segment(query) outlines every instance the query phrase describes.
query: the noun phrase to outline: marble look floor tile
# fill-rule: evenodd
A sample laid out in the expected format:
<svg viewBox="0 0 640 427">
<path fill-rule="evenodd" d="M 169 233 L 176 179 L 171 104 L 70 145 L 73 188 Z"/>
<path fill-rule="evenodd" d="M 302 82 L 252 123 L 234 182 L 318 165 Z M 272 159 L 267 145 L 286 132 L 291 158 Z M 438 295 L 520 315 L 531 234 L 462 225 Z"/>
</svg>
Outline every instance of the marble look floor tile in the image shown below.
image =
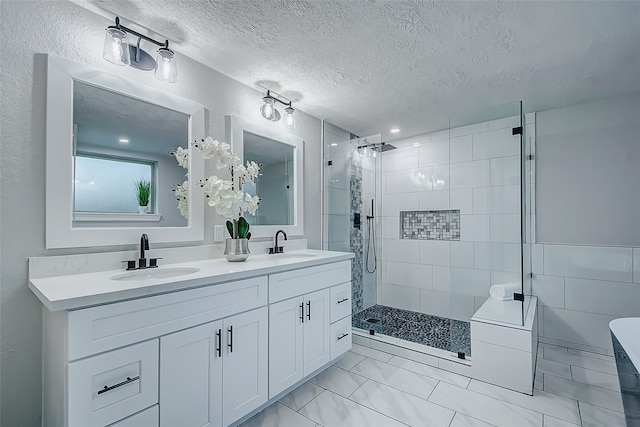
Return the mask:
<svg viewBox="0 0 640 427">
<path fill-rule="evenodd" d="M 536 371 L 568 379 L 572 379 L 570 365 L 549 360 L 543 359 L 538 359 L 536 366 Z"/>
<path fill-rule="evenodd" d="M 621 394 L 610 390 L 564 379 L 549 375 L 545 375 L 544 384 L 544 391 L 555 394 L 609 409 L 623 413 Z"/>
<path fill-rule="evenodd" d="M 624 415 L 621 413 L 595 406 L 585 402 L 579 402 L 580 409 L 582 420 L 582 425 L 585 427 L 625 427 L 626 423 Z"/>
<path fill-rule="evenodd" d="M 369 380 L 350 396 L 349 399 L 397 420 L 412 426 L 431 426 L 435 427 L 444 426 L 448 426 L 454 415 L 454 411 L 445 408 L 391 387 L 385 385 L 374 381 Z"/>
<path fill-rule="evenodd" d="M 582 424 L 576 424 L 572 423 L 556 418 L 552 417 L 548 415 L 544 414 L 543 417 L 543 426 L 546 427 L 578 427 Z"/>
<path fill-rule="evenodd" d="M 582 353 L 570 352 L 552 348 L 546 348 L 544 352 L 544 360 L 549 360 L 570 365 L 612 374 L 616 375 L 617 373 L 615 362 L 612 357 L 610 360 L 601 359 L 596 357 L 586 356 Z"/>
<path fill-rule="evenodd" d="M 355 353 L 374 359 L 381 361 L 386 362 L 391 359 L 393 355 L 368 347 L 360 346 L 362 345 L 352 344 L 351 352 Z"/>
<path fill-rule="evenodd" d="M 489 424 L 479 420 L 460 413 L 456 412 L 454 417 L 449 427 L 493 427 L 493 424 Z"/>
<path fill-rule="evenodd" d="M 552 416 L 576 424 L 580 424 L 580 419 L 578 406 L 576 400 L 567 398 L 552 394 L 543 391 L 535 390 L 534 395 L 531 396 L 473 379 L 470 383 L 467 389 L 481 394 L 526 408 L 534 411 Z"/>
<path fill-rule="evenodd" d="M 388 417 L 359 404 L 327 390 L 314 399 L 302 408 L 298 413 L 324 426 L 329 426 L 370 427 L 375 426 L 386 427 L 405 426 L 405 424 Z"/>
<path fill-rule="evenodd" d="M 440 382 L 431 395 L 428 400 L 432 402 L 491 424 L 508 427 L 542 426 L 542 414 L 534 411 L 481 394 L 464 389 L 442 382 Z"/>
<path fill-rule="evenodd" d="M 351 351 L 347 351 L 344 355 L 334 363 L 334 366 L 347 370 L 349 370 L 359 363 L 364 360 L 365 356 L 355 353 Z"/>
<path fill-rule="evenodd" d="M 395 356 L 390 359 L 388 363 L 392 365 L 418 373 L 437 380 L 443 381 L 462 388 L 466 388 L 469 384 L 470 378 L 450 372 L 417 362 L 396 356 Z"/>
<path fill-rule="evenodd" d="M 385 363 L 371 359 L 366 359 L 352 369 L 353 372 L 373 380 L 395 388 L 423 399 L 427 399 L 437 384 L 437 380 Z"/>
<path fill-rule="evenodd" d="M 276 402 L 254 416 L 239 426 L 240 427 L 316 427 L 316 422 L 281 404 Z"/>
<path fill-rule="evenodd" d="M 536 372 L 534 383 L 534 389 L 541 390 L 543 390 L 543 388 L 544 380 L 543 382 L 544 374 L 541 372 Z"/>
<path fill-rule="evenodd" d="M 346 397 L 353 393 L 356 389 L 366 381 L 364 377 L 334 366 L 331 366 L 320 373 L 309 381 L 323 388 Z"/>
<path fill-rule="evenodd" d="M 295 411 L 297 411 L 325 390 L 321 387 L 309 381 L 306 382 L 291 392 L 281 398 L 279 402 Z"/>
<path fill-rule="evenodd" d="M 613 391 L 620 392 L 620 387 L 617 374 L 615 375 L 574 366 L 572 366 L 571 369 L 573 380 L 579 382 L 608 389 Z"/>
<path fill-rule="evenodd" d="M 566 350 L 568 354 L 573 354 L 584 357 L 589 357 L 596 358 L 608 361 L 613 361 L 615 364 L 615 360 L 614 357 L 609 355 L 591 352 L 583 350 L 569 348 L 569 349 Z"/>
</svg>

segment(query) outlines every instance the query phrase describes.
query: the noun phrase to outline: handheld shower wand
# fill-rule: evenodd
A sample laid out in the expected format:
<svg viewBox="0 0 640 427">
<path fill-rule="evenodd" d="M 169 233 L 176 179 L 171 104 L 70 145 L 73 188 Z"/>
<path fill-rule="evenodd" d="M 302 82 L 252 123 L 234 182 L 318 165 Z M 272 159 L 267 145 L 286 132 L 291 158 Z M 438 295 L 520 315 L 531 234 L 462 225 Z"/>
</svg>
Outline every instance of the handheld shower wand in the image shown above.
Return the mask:
<svg viewBox="0 0 640 427">
<path fill-rule="evenodd" d="M 377 266 L 377 258 L 375 241 L 374 214 L 374 199 L 371 199 L 371 215 L 366 216 L 368 231 L 368 242 L 366 254 L 365 263 L 366 269 L 368 273 L 375 273 Z M 370 270 L 369 263 L 369 255 L 372 249 L 373 253 L 373 265 Z"/>
</svg>

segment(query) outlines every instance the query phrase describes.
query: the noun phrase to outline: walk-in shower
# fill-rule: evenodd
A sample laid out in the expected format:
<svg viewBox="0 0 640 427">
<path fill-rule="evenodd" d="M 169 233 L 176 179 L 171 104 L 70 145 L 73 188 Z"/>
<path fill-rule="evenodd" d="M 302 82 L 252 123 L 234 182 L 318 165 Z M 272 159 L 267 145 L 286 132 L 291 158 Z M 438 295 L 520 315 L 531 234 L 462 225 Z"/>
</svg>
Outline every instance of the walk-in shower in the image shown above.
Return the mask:
<svg viewBox="0 0 640 427">
<path fill-rule="evenodd" d="M 352 252 L 356 255 L 352 265 L 352 323 L 354 332 L 442 357 L 471 358 L 470 318 L 494 317 L 492 321 L 522 324 L 530 295 L 530 253 L 525 236 L 531 232 L 529 201 L 529 148 L 525 145 L 523 116 L 520 102 L 451 117 L 449 129 L 394 141 L 390 144 L 382 141 L 380 135 L 359 137 L 329 123 L 324 123 L 324 225 L 323 248 Z M 514 294 L 515 300 L 496 302 L 496 311 L 484 309 L 491 285 L 516 283 L 519 291 Z"/>
</svg>

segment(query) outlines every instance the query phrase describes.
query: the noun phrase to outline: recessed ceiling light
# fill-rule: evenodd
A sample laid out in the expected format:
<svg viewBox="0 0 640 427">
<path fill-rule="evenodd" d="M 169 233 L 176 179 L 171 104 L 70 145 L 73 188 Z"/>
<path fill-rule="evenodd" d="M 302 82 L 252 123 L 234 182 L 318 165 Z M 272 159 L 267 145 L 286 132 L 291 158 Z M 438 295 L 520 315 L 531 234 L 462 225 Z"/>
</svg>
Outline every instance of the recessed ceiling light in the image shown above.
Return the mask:
<svg viewBox="0 0 640 427">
<path fill-rule="evenodd" d="M 414 143 L 413 144 L 414 147 L 419 147 L 421 144 L 418 142 Z"/>
<path fill-rule="evenodd" d="M 127 144 L 129 143 L 129 139 L 127 138 L 119 138 L 118 142 L 122 144 Z"/>
<path fill-rule="evenodd" d="M 331 143 L 330 146 L 336 146 L 339 144 L 337 143 Z"/>
<path fill-rule="evenodd" d="M 396 134 L 394 133 L 399 133 L 400 131 L 400 129 L 398 128 L 392 128 L 390 131 L 390 132 Z"/>
</svg>

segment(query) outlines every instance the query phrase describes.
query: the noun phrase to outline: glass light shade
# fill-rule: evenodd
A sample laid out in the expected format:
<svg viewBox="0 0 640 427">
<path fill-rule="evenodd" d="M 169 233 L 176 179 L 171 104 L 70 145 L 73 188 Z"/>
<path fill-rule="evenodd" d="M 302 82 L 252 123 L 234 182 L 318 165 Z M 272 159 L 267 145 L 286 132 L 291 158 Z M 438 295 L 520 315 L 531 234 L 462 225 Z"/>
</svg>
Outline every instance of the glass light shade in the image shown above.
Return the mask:
<svg viewBox="0 0 640 427">
<path fill-rule="evenodd" d="M 164 47 L 158 50 L 156 61 L 155 77 L 159 80 L 174 84 L 177 80 L 177 62 L 173 51 Z"/>
<path fill-rule="evenodd" d="M 261 108 L 261 113 L 264 118 L 268 120 L 272 120 L 272 122 L 275 118 L 275 114 L 274 101 L 272 98 L 268 97 L 264 97 L 263 99 L 264 103 Z"/>
<path fill-rule="evenodd" d="M 285 122 L 288 129 L 294 129 L 295 125 L 294 112 L 295 110 L 290 106 L 286 108 L 285 109 Z"/>
<path fill-rule="evenodd" d="M 126 37 L 126 33 L 116 27 L 108 27 L 106 30 L 103 54 L 103 58 L 116 65 L 130 65 L 129 45 L 125 42 Z"/>
</svg>

